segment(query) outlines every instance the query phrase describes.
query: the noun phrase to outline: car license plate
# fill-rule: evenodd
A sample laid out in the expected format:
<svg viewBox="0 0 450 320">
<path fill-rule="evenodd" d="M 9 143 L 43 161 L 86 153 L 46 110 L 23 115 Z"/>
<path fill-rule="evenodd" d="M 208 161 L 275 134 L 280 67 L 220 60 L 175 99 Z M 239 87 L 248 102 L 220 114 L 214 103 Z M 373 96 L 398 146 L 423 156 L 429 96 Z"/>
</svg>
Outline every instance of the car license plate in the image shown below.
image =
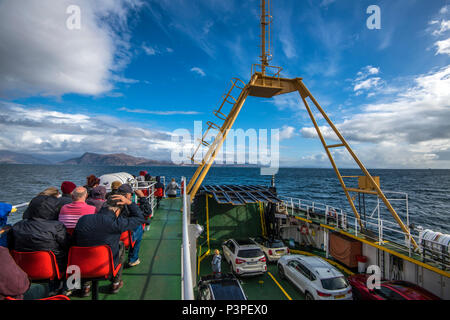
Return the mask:
<svg viewBox="0 0 450 320">
<path fill-rule="evenodd" d="M 277 255 L 278 254 L 280 254 L 284 253 L 284 250 L 276 250 Z"/>
<path fill-rule="evenodd" d="M 247 262 L 247 264 L 249 264 L 253 265 L 257 263 L 258 262 Z"/>
<path fill-rule="evenodd" d="M 341 295 L 337 295 L 333 298 L 337 299 L 341 299 L 345 297 L 345 294 Z"/>
</svg>

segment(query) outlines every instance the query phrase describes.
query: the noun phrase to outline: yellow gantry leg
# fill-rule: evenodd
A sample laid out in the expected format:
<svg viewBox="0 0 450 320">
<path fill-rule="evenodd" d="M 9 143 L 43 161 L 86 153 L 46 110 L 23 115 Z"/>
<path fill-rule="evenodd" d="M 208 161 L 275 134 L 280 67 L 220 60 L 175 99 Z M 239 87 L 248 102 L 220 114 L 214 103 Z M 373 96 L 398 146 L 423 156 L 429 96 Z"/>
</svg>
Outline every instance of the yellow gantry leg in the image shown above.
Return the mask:
<svg viewBox="0 0 450 320">
<path fill-rule="evenodd" d="M 349 190 L 346 186 L 329 149 L 337 147 L 345 147 L 362 171 L 372 184 L 379 198 L 381 198 L 383 202 L 399 225 L 403 232 L 407 235 L 416 250 L 419 247 L 411 235 L 409 229 L 404 224 L 384 194 L 381 189 L 350 147 L 339 131 L 326 114 L 319 104 L 306 87 L 301 80 L 297 80 L 298 90 L 301 97 L 311 119 L 332 165 L 336 173 L 352 209 L 361 227 L 362 227 L 360 216 L 349 193 Z M 306 100 L 307 97 L 309 97 L 341 142 L 341 144 L 327 145 L 322 134 L 320 129 Z"/>
</svg>

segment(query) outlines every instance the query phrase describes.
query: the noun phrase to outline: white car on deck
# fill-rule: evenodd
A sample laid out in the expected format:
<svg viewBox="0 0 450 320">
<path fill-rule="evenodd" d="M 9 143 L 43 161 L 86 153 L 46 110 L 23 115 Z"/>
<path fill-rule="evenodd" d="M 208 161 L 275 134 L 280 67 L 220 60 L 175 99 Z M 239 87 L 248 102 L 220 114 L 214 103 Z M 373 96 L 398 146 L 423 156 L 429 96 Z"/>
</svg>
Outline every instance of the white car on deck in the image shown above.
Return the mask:
<svg viewBox="0 0 450 320">
<path fill-rule="evenodd" d="M 232 270 L 236 275 L 246 276 L 247 275 L 256 275 L 265 273 L 267 270 L 266 259 L 262 250 L 250 239 L 229 239 L 222 244 L 224 259 L 229 263 Z"/>
<path fill-rule="evenodd" d="M 264 253 L 268 261 L 268 262 L 277 261 L 283 256 L 287 254 L 289 254 L 289 248 L 284 244 L 282 240 L 278 239 L 269 239 L 262 237 L 259 237 L 255 238 L 251 238 L 255 243 L 255 244 L 259 246 Z"/>
<path fill-rule="evenodd" d="M 286 278 L 299 288 L 305 295 L 307 300 L 352 300 L 352 289 L 349 283 L 343 274 L 337 269 L 326 261 L 319 257 L 314 256 L 296 255 L 286 255 L 279 259 L 278 264 L 278 273 L 281 278 Z"/>
</svg>

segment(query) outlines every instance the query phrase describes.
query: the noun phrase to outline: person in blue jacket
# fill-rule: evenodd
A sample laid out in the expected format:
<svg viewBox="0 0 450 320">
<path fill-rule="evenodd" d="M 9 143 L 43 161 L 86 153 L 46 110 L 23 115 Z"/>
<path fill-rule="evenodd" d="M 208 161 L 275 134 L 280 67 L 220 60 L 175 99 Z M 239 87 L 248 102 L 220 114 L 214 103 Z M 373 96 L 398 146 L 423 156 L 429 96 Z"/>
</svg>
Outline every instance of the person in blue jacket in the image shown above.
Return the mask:
<svg viewBox="0 0 450 320">
<path fill-rule="evenodd" d="M 11 226 L 7 225 L 7 221 L 9 213 L 13 210 L 13 208 L 11 204 L 4 203 L 0 203 L 0 246 L 7 247 L 7 233 Z"/>
</svg>

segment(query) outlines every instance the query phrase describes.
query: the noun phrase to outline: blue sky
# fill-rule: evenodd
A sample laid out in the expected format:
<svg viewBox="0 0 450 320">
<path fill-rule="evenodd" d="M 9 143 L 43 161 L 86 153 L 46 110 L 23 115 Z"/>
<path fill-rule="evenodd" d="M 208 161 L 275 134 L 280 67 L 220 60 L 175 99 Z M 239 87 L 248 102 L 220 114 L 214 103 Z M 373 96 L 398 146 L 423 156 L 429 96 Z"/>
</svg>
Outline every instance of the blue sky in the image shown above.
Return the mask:
<svg viewBox="0 0 450 320">
<path fill-rule="evenodd" d="M 0 5 L 0 128 L 5 133 L 0 140 L 0 148 L 37 154 L 54 159 L 64 159 L 87 151 L 100 153 L 121 152 L 156 159 L 168 159 L 171 152 L 179 146 L 171 141 L 171 134 L 181 127 L 193 131 L 194 122 L 214 120 L 212 113 L 233 76 L 248 82 L 252 63 L 258 63 L 259 47 L 259 1 L 109 0 L 87 1 L 35 1 L 1 0 Z M 282 66 L 284 77 L 300 77 L 321 104 L 368 167 L 417 168 L 450 168 L 450 2 L 417 0 L 382 1 L 346 0 L 273 0 L 272 24 L 273 65 Z M 328 162 L 297 95 L 291 94 L 271 99 L 249 98 L 235 124 L 236 129 L 281 129 L 280 160 L 283 166 L 329 167 Z M 72 3 L 81 8 L 81 30 L 68 30 L 64 23 L 69 16 L 65 10 Z M 381 30 L 370 30 L 366 27 L 367 7 L 374 4 L 381 8 Z M 336 157 L 342 166 L 354 166 L 346 154 L 336 151 Z M 334 137 L 324 128 L 327 138 Z"/>
</svg>

